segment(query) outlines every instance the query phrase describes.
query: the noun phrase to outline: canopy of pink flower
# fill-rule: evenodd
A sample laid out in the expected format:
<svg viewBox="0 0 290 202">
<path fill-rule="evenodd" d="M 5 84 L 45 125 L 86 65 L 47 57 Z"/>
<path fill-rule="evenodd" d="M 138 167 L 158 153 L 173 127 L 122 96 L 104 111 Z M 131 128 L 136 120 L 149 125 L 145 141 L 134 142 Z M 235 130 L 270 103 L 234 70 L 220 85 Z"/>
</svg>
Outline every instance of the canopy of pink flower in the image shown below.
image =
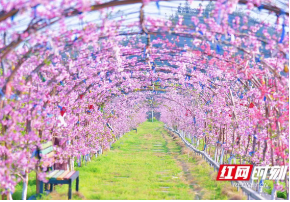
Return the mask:
<svg viewBox="0 0 290 202">
<path fill-rule="evenodd" d="M 215 1 L 215 7 L 207 17 L 202 18 L 204 10 L 200 8 L 198 16 L 191 17 L 190 22 L 185 24 L 184 15 L 179 15 L 177 19 L 157 18 L 144 14 L 146 6 L 156 3 L 160 7 L 158 2 L 135 0 L 114 1 L 110 2 L 73 0 L 29 0 L 1 0 L 0 25 L 1 32 L 6 34 L 0 41 L 2 67 L 0 77 L 1 100 L 0 109 L 1 129 L 0 144 L 0 192 L 5 193 L 12 191 L 24 172 L 34 170 L 36 165 L 40 166 L 49 159 L 42 158 L 40 162 L 36 159 L 31 157 L 34 150 L 43 143 L 57 137 L 62 140 L 60 147 L 55 147 L 57 162 L 67 161 L 68 157 L 75 157 L 95 152 L 101 147 L 108 147 L 111 141 L 146 120 L 146 113 L 154 104 L 154 110 L 161 112 L 161 120 L 170 126 L 179 128 L 199 139 L 204 139 L 207 145 L 215 145 L 221 141 L 223 147 L 237 157 L 258 165 L 280 165 L 288 163 L 289 147 L 289 128 L 288 67 L 289 35 L 285 30 L 288 26 L 288 10 L 274 6 L 269 1 L 265 4 L 260 1 L 248 0 L 245 6 L 249 12 L 255 9 L 272 13 L 277 22 L 274 28 L 262 21 L 253 25 L 249 24 L 247 16 L 241 17 L 237 16 L 230 22 L 229 18 L 239 1 Z M 129 22 L 121 18 L 112 19 L 107 16 L 107 8 L 139 2 L 140 16 L 133 21 Z M 72 18 L 78 23 L 90 12 L 98 12 L 100 16 L 99 22 L 84 23 L 82 27 L 68 28 L 67 19 Z M 28 22 L 24 29 L 18 28 L 24 24 L 22 18 Z M 148 104 L 148 97 L 154 96 L 154 101 Z M 39 178 L 44 179 L 45 167 Z M 58 25 L 57 29 L 51 28 Z"/>
</svg>

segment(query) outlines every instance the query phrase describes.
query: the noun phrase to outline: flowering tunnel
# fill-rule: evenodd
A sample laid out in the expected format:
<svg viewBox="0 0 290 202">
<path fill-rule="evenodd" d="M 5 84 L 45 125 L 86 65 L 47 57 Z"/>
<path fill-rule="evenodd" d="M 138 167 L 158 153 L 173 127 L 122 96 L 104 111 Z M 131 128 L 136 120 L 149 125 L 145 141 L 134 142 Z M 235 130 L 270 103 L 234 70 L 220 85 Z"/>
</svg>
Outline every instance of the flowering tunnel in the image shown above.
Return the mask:
<svg viewBox="0 0 290 202">
<path fill-rule="evenodd" d="M 288 2 L 280 1 L 275 3 L 271 1 L 245 0 L 189 1 L 185 6 L 179 5 L 180 1 L 120 0 L 115 1 L 79 0 L 29 0 L 0 0 L 0 25 L 1 29 L 0 46 L 1 69 L 0 74 L 0 117 L 1 121 L 0 150 L 0 190 L 3 196 L 14 192 L 16 184 L 27 179 L 27 172 L 36 171 L 39 180 L 45 180 L 47 166 L 57 162 L 60 166 L 64 163 L 72 164 L 83 155 L 94 154 L 99 150 L 107 148 L 126 132 L 131 130 L 147 119 L 146 112 L 161 112 L 160 120 L 170 127 L 190 133 L 193 142 L 203 141 L 203 151 L 208 153 L 225 152 L 228 158 L 235 158 L 240 164 L 267 165 L 287 165 L 289 161 L 289 90 L 288 86 L 289 38 L 289 19 Z M 34 152 L 41 144 L 51 140 L 59 142 L 55 145 L 54 162 L 49 158 L 32 158 Z M 286 187 L 289 182 L 285 179 Z"/>
</svg>

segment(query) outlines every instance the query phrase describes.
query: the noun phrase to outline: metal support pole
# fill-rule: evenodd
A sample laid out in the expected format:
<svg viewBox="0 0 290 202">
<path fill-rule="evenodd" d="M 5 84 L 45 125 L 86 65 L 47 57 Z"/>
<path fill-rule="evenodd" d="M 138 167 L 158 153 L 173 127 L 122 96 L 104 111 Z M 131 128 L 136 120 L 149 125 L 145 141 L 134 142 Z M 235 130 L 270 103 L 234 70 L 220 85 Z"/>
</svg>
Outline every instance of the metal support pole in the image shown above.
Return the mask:
<svg viewBox="0 0 290 202">
<path fill-rule="evenodd" d="M 271 200 L 275 200 L 276 198 L 277 192 L 275 188 L 275 187 L 274 185 L 271 193 Z M 277 183 L 277 179 L 275 182 Z"/>
<path fill-rule="evenodd" d="M 2 74 L 3 76 L 7 74 L 6 69 L 4 65 L 4 61 L 2 59 L 1 62 Z M 3 36 L 4 48 L 6 44 L 6 33 L 5 31 Z"/>
</svg>

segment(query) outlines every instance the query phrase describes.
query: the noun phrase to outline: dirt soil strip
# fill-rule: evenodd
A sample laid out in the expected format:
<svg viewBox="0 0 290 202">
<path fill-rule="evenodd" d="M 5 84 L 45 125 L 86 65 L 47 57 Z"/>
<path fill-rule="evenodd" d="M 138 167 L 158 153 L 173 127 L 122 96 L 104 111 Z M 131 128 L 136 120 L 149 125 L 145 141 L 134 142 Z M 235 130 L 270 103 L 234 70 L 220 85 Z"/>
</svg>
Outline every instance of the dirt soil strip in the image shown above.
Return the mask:
<svg viewBox="0 0 290 202">
<path fill-rule="evenodd" d="M 196 186 L 198 186 L 194 181 L 194 179 L 189 170 L 189 167 L 185 161 L 178 157 L 180 156 L 181 150 L 178 151 L 180 152 L 174 152 L 168 145 L 169 141 L 171 143 L 177 144 L 173 141 L 173 138 L 169 136 L 169 134 L 165 135 L 167 134 L 162 133 L 162 135 L 166 142 L 166 146 L 168 149 L 168 153 L 172 155 L 176 161 L 177 165 L 182 168 L 183 171 L 182 176 L 182 181 L 190 186 L 193 195 L 195 195 L 195 199 L 202 199 L 202 195 L 200 192 L 202 188 L 198 187 Z"/>
<path fill-rule="evenodd" d="M 166 131 L 168 135 L 166 135 L 162 134 L 166 141 L 172 141 L 176 144 L 181 147 L 180 152 L 181 153 L 178 153 L 172 154 L 182 168 L 187 182 L 190 182 L 191 187 L 195 192 L 195 198 L 197 199 L 201 199 L 208 198 L 204 195 L 207 189 L 200 187 L 194 176 L 190 173 L 190 169 L 192 165 L 185 159 L 180 157 L 183 153 L 188 155 L 188 159 L 193 157 L 190 154 L 192 151 L 188 149 L 184 143 L 180 140 L 178 136 L 171 132 L 166 130 Z M 228 199 L 233 200 L 242 200 L 247 198 L 242 194 L 241 188 L 238 192 L 235 187 L 233 187 L 229 184 L 225 185 L 223 185 L 222 192 L 222 194 L 228 197 Z M 197 165 L 204 162 L 204 161 L 201 157 L 195 156 L 194 157 L 197 161 Z M 210 177 L 211 175 L 212 180 L 216 179 L 216 175 L 212 170 L 209 174 Z"/>
</svg>

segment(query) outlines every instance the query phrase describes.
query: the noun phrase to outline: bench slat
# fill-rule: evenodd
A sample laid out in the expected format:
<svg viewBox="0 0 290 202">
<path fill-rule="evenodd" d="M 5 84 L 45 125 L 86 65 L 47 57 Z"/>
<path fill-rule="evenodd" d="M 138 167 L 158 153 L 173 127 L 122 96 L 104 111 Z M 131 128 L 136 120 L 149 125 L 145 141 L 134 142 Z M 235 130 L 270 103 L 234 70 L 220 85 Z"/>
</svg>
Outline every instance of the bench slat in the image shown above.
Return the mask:
<svg viewBox="0 0 290 202">
<path fill-rule="evenodd" d="M 65 171 L 63 170 L 59 170 L 59 172 L 58 172 L 54 175 L 50 178 L 52 179 L 55 179 L 59 176 Z"/>
<path fill-rule="evenodd" d="M 41 144 L 40 149 L 43 150 L 53 145 L 52 142 L 53 141 L 48 141 L 48 142 Z"/>
<path fill-rule="evenodd" d="M 71 171 L 67 170 L 65 171 L 60 175 L 57 177 L 57 180 L 61 180 Z"/>
<path fill-rule="evenodd" d="M 69 178 L 72 180 L 76 179 L 79 175 L 79 172 L 77 171 Z"/>
<path fill-rule="evenodd" d="M 66 180 L 70 178 L 75 172 L 76 171 L 71 171 L 70 173 L 66 175 L 63 179 L 67 179 Z"/>
<path fill-rule="evenodd" d="M 51 146 L 45 149 L 40 151 L 41 156 L 42 155 L 45 155 L 53 151 L 53 146 Z"/>
<path fill-rule="evenodd" d="M 59 170 L 55 170 L 53 171 L 46 176 L 46 178 L 50 178 L 58 172 L 59 172 Z"/>
<path fill-rule="evenodd" d="M 49 158 L 55 157 L 54 156 L 55 152 L 53 151 L 49 153 L 49 155 L 48 153 L 46 157 Z"/>
</svg>

